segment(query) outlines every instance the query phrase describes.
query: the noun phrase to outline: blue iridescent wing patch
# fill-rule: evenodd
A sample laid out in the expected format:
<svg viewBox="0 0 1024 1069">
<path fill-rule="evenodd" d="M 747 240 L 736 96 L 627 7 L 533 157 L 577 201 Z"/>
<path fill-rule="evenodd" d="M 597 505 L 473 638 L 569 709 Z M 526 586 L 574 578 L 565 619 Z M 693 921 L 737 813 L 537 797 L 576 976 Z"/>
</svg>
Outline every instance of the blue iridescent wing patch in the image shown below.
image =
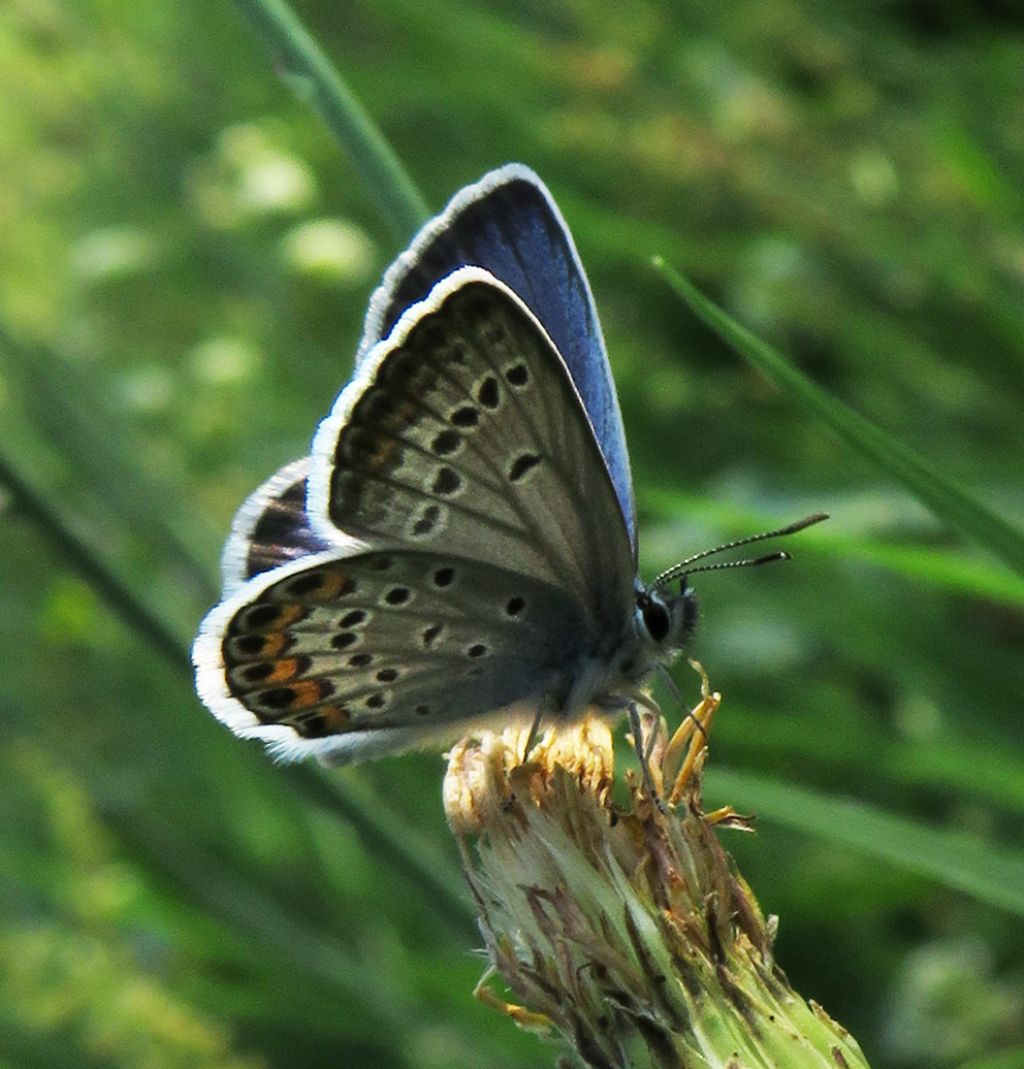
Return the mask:
<svg viewBox="0 0 1024 1069">
<path fill-rule="evenodd" d="M 516 293 L 540 321 L 564 359 L 594 429 L 624 516 L 635 555 L 636 541 L 635 506 L 625 435 L 608 358 L 591 292 L 570 233 L 548 190 L 537 176 L 527 167 L 513 163 L 486 174 L 480 181 L 459 191 L 442 214 L 423 227 L 409 248 L 392 265 L 371 300 L 359 353 L 361 358 L 390 331 L 404 311 L 427 296 L 436 283 L 462 266 L 476 266 L 487 270 Z"/>
</svg>

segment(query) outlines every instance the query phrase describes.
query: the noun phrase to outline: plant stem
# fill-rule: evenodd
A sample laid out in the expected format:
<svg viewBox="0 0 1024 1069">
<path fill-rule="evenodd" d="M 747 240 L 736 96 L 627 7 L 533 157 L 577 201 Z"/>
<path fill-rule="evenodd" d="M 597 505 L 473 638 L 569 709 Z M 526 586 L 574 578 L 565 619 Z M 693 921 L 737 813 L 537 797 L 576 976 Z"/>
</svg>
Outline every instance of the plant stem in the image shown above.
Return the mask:
<svg viewBox="0 0 1024 1069">
<path fill-rule="evenodd" d="M 187 653 L 177 637 L 163 620 L 132 591 L 107 565 L 101 556 L 71 530 L 60 515 L 31 484 L 10 458 L 0 454 L 0 485 L 7 489 L 16 508 L 39 528 L 58 550 L 122 620 L 146 641 L 173 667 L 191 677 L 191 665 Z"/>
<path fill-rule="evenodd" d="M 337 70 L 284 0 L 235 0 L 267 42 L 284 78 L 298 97 L 313 106 L 320 114 L 352 162 L 398 240 L 403 243 L 429 218 L 429 211 L 422 197 L 382 134 L 356 99 Z"/>
</svg>

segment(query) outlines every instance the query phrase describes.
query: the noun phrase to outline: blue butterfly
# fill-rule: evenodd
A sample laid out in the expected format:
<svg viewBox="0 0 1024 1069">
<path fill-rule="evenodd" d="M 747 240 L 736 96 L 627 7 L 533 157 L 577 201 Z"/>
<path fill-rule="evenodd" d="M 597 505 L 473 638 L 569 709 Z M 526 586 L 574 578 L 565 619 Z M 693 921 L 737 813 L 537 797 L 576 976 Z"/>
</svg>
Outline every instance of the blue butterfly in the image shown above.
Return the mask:
<svg viewBox="0 0 1024 1069">
<path fill-rule="evenodd" d="M 259 738 L 286 761 L 312 755 L 334 765 L 456 738 L 487 728 L 566 723 L 593 709 L 615 715 L 635 707 L 653 670 L 675 658 L 694 630 L 698 605 L 685 579 L 699 553 L 645 585 L 637 576 L 636 512 L 622 420 L 594 302 L 571 235 L 547 188 L 530 169 L 512 163 L 460 191 L 395 261 L 371 299 L 353 377 L 314 436 L 311 455 L 285 467 L 247 499 L 235 519 L 223 556 L 223 600 L 206 616 L 193 650 L 198 693 L 215 715 L 241 736 Z"/>
</svg>

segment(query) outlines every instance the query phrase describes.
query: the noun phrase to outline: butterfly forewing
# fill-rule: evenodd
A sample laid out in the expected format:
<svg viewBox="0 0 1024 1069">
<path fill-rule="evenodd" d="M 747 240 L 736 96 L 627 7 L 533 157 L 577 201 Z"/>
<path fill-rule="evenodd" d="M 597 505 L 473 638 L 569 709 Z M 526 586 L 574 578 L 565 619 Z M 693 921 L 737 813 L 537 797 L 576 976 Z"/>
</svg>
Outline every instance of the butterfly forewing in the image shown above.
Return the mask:
<svg viewBox="0 0 1024 1069">
<path fill-rule="evenodd" d="M 514 164 L 497 169 L 457 194 L 442 214 L 425 226 L 409 250 L 396 260 L 371 300 L 360 351 L 362 355 L 389 332 L 407 308 L 424 299 L 438 282 L 460 267 L 474 265 L 483 268 L 513 290 L 533 312 L 562 355 L 586 409 L 608 467 L 631 538 L 635 545 L 635 507 L 622 421 L 596 309 L 572 236 L 544 183 L 529 168 Z"/>
<path fill-rule="evenodd" d="M 532 315 L 515 296 L 480 270 L 467 269 L 455 273 L 399 323 L 391 339 L 362 365 L 359 377 L 344 393 L 315 441 L 314 481 L 320 470 L 327 517 L 333 526 L 360 539 L 384 539 L 412 548 L 445 551 L 523 573 L 568 591 L 600 633 L 618 635 L 631 602 L 632 556 L 623 517 L 592 429 L 562 359 Z"/>
</svg>

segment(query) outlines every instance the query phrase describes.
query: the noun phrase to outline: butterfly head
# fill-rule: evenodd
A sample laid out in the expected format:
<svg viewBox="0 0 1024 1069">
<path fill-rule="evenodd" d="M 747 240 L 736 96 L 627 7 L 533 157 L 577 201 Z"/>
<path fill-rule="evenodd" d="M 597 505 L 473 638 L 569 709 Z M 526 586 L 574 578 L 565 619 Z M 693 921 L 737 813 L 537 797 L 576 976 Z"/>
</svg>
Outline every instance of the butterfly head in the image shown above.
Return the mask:
<svg viewBox="0 0 1024 1069">
<path fill-rule="evenodd" d="M 721 552 L 767 539 L 790 535 L 828 518 L 826 514 L 818 513 L 790 525 L 724 544 L 690 556 L 662 573 L 651 583 L 637 589 L 635 616 L 637 631 L 642 642 L 660 657 L 670 657 L 682 650 L 692 636 L 698 620 L 698 605 L 695 593 L 689 585 L 689 577 L 694 573 L 758 565 L 789 559 L 789 553 L 778 551 L 760 557 L 710 564 L 696 563 Z M 678 593 L 669 593 L 674 584 L 678 584 Z"/>
<path fill-rule="evenodd" d="M 638 589 L 636 596 L 635 620 L 638 633 L 643 642 L 659 656 L 670 656 L 680 651 L 687 645 L 695 630 L 698 618 L 698 604 L 696 596 L 683 575 L 678 583 L 678 593 L 674 594 L 654 583 Z"/>
</svg>

